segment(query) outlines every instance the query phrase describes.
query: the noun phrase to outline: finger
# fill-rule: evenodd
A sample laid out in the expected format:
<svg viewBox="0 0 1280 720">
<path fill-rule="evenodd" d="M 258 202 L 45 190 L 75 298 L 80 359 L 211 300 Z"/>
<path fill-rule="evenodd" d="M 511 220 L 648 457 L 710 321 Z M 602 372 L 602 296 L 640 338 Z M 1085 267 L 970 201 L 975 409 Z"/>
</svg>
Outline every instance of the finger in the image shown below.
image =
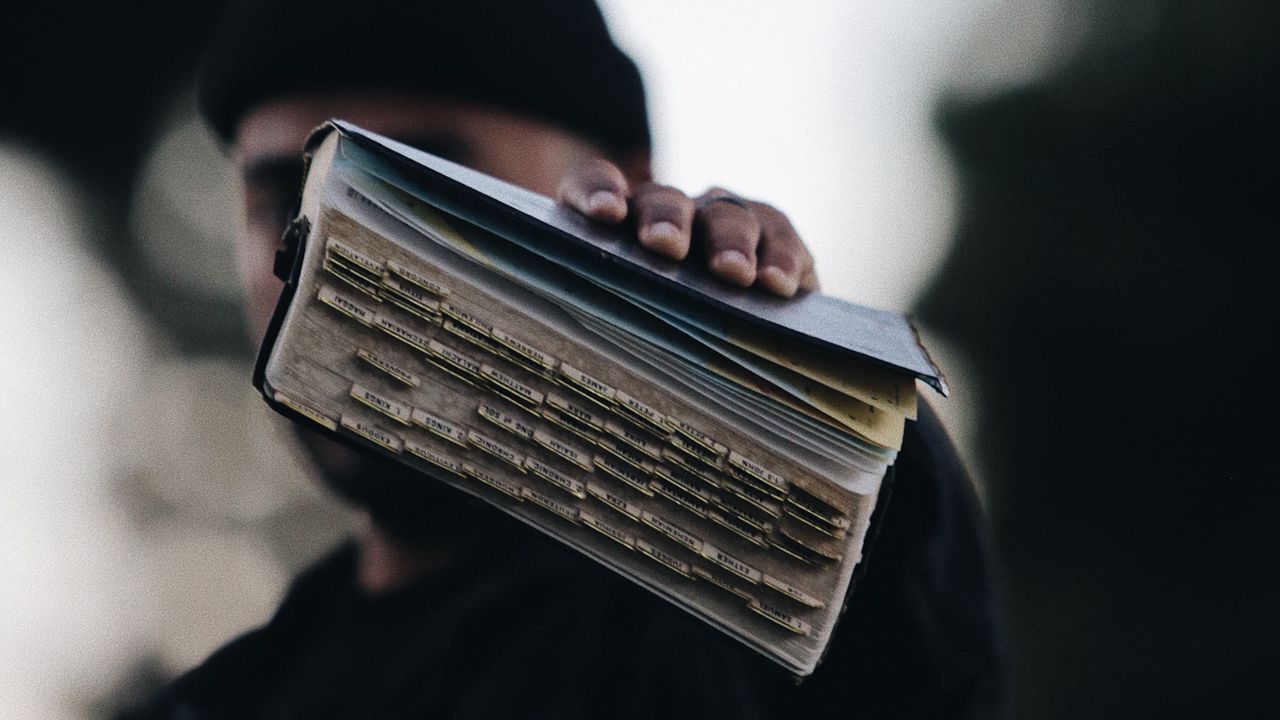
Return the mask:
<svg viewBox="0 0 1280 720">
<path fill-rule="evenodd" d="M 632 203 L 636 216 L 638 228 L 638 237 L 642 245 L 652 251 L 676 260 L 684 259 L 689 252 L 695 207 L 693 200 L 677 189 L 652 183 L 648 183 L 637 188 L 634 193 Z"/>
<path fill-rule="evenodd" d="M 618 167 L 602 158 L 593 158 L 574 167 L 562 181 L 557 192 L 557 199 L 589 218 L 610 223 L 619 223 L 626 217 L 629 188 L 626 178 Z"/>
<path fill-rule="evenodd" d="M 821 283 L 815 269 L 812 268 L 801 276 L 800 288 L 809 291 L 816 291 L 821 289 Z"/>
<path fill-rule="evenodd" d="M 772 207 L 762 203 L 753 203 L 753 208 L 762 228 L 762 235 L 758 253 L 759 268 L 756 282 L 769 292 L 782 297 L 792 297 L 802 285 L 802 281 L 817 282 L 813 270 L 813 258 L 786 215 Z"/>
<path fill-rule="evenodd" d="M 753 212 L 736 204 L 723 201 L 716 201 L 704 204 L 695 214 L 695 226 L 704 240 L 709 268 L 713 274 L 726 281 L 747 288 L 755 282 L 757 262 L 756 252 L 760 237 L 761 228 Z"/>
</svg>

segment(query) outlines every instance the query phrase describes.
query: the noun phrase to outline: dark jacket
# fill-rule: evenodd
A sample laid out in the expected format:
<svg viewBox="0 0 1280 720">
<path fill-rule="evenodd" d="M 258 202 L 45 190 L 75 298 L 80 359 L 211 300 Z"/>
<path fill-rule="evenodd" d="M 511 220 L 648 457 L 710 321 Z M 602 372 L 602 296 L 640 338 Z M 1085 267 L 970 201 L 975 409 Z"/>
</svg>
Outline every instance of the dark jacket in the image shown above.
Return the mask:
<svg viewBox="0 0 1280 720">
<path fill-rule="evenodd" d="M 201 720 L 212 718 L 702 718 L 985 718 L 998 715 L 1003 693 L 1003 651 L 982 523 L 969 482 L 933 412 L 922 404 L 920 422 L 910 423 L 880 534 L 826 658 L 814 675 L 800 683 L 708 626 L 578 555 L 534 534 L 493 565 L 459 569 L 386 595 L 368 597 L 355 586 L 355 547 L 346 545 L 300 577 L 269 624 L 232 642 L 126 718 Z"/>
</svg>

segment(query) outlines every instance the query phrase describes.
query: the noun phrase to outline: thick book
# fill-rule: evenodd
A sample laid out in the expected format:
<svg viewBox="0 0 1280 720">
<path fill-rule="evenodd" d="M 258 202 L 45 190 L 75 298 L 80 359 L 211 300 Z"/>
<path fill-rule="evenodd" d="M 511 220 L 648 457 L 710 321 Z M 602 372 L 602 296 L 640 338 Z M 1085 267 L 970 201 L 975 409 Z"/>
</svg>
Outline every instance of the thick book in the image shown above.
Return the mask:
<svg viewBox="0 0 1280 720">
<path fill-rule="evenodd" d="M 337 120 L 312 135 L 300 207 L 277 257 L 276 271 L 286 283 L 255 368 L 255 383 L 273 409 L 351 445 L 389 457 L 505 511 L 711 624 L 800 677 L 812 674 L 829 643 L 870 537 L 906 424 L 915 417 L 917 379 L 944 393 L 947 386 L 906 318 L 811 292 L 787 300 L 721 284 L 696 263 L 665 260 L 638 247 L 633 228 L 598 225 L 544 197 Z"/>
</svg>

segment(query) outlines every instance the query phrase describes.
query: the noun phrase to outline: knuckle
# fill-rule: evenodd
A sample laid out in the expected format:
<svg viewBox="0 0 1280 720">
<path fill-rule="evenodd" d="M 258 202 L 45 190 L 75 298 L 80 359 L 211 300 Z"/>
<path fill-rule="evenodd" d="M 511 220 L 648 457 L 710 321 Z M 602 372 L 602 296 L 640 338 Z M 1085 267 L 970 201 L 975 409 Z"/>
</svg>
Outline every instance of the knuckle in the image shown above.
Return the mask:
<svg viewBox="0 0 1280 720">
<path fill-rule="evenodd" d="M 610 190 L 619 191 L 626 187 L 626 180 L 620 169 L 606 159 L 594 157 L 581 162 L 573 176 L 577 185 L 589 190 Z"/>
<path fill-rule="evenodd" d="M 753 209 L 763 224 L 770 227 L 774 227 L 782 229 L 791 229 L 791 223 L 787 215 L 773 206 L 765 203 L 755 202 L 753 205 Z"/>
<path fill-rule="evenodd" d="M 661 197 L 685 197 L 684 193 L 673 186 L 650 182 L 640 186 L 637 190 L 637 194 L 648 196 Z"/>
<path fill-rule="evenodd" d="M 603 157 L 593 156 L 583 160 L 581 167 L 588 172 L 601 175 L 608 175 L 616 171 L 616 167 L 610 162 Z"/>
<path fill-rule="evenodd" d="M 647 186 L 637 190 L 635 196 L 637 205 L 643 212 L 668 219 L 680 220 L 686 223 L 694 210 L 693 201 L 677 189 L 666 186 Z"/>
<path fill-rule="evenodd" d="M 719 210 L 702 221 L 708 238 L 714 245 L 729 245 L 754 247 L 760 236 L 760 227 L 758 221 L 747 212 L 739 208 L 728 206 L 731 210 Z"/>
<path fill-rule="evenodd" d="M 798 275 L 801 271 L 801 267 L 794 256 L 785 254 L 768 258 L 763 261 L 764 265 L 775 267 L 789 275 Z"/>
<path fill-rule="evenodd" d="M 771 205 L 765 203 L 755 202 L 753 206 L 753 211 L 767 231 L 783 234 L 794 235 L 795 231 L 789 218 L 785 213 Z"/>
<path fill-rule="evenodd" d="M 753 212 L 739 205 L 726 202 L 715 202 L 698 209 L 698 216 L 710 225 L 730 227 L 755 228 L 757 232 L 761 229 L 760 221 Z"/>
<path fill-rule="evenodd" d="M 763 262 L 768 265 L 776 266 L 787 272 L 797 272 L 804 267 L 803 250 L 793 245 L 779 243 L 774 239 L 770 238 L 763 246 L 761 254 Z"/>
<path fill-rule="evenodd" d="M 637 210 L 642 222 L 668 221 L 684 227 L 688 227 L 691 214 L 688 209 L 677 203 L 648 201 L 637 203 Z"/>
</svg>

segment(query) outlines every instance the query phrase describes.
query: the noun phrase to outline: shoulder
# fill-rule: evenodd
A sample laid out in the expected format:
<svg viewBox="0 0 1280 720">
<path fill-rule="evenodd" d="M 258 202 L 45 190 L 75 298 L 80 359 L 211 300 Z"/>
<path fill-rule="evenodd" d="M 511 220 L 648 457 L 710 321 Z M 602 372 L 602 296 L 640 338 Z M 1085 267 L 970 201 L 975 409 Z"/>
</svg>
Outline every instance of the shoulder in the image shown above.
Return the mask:
<svg viewBox="0 0 1280 720">
<path fill-rule="evenodd" d="M 825 662 L 806 685 L 815 697 L 836 693 L 860 697 L 869 717 L 911 717 L 944 715 L 949 717 L 978 718 L 998 716 L 1003 697 L 1005 652 L 986 524 L 971 481 L 934 410 L 922 402 L 917 422 L 909 423 L 902 450 L 892 470 L 892 484 L 876 542 L 867 557 L 863 575 L 851 592 L 848 608 Z"/>
<path fill-rule="evenodd" d="M 295 579 L 278 609 L 267 624 L 241 635 L 210 655 L 204 662 L 175 679 L 146 701 L 120 716 L 119 720 L 147 720 L 165 718 L 226 718 L 255 716 L 253 708 L 270 685 L 274 675 L 308 638 L 310 626 L 318 621 L 335 599 L 351 592 L 356 550 L 351 543 L 340 546 Z"/>
</svg>

